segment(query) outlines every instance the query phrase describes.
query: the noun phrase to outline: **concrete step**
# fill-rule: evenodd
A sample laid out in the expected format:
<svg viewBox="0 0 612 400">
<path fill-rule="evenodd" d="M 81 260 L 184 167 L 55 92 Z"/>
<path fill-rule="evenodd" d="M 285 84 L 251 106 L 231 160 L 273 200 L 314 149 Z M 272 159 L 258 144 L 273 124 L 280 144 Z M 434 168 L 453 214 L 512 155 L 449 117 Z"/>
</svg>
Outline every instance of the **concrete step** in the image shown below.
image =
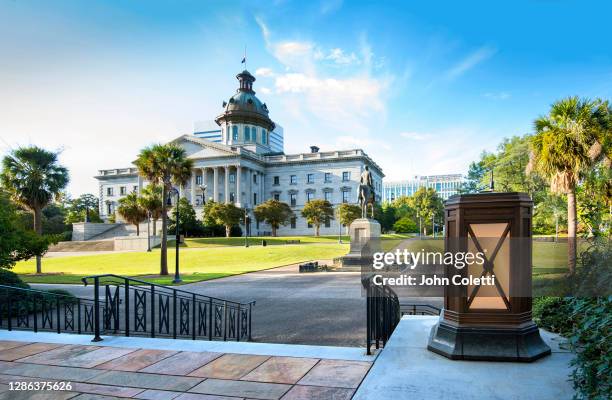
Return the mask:
<svg viewBox="0 0 612 400">
<path fill-rule="evenodd" d="M 98 240 L 96 241 L 74 241 L 60 242 L 55 245 L 49 247 L 49 252 L 68 252 L 91 251 L 114 251 L 114 240 Z"/>
</svg>

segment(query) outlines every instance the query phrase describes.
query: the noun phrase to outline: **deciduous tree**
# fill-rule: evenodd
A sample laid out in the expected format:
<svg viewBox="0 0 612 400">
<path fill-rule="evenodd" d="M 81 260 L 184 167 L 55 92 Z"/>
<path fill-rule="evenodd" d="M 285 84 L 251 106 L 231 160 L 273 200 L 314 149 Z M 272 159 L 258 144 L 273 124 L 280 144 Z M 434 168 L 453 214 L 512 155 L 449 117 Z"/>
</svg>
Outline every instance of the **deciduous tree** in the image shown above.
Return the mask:
<svg viewBox="0 0 612 400">
<path fill-rule="evenodd" d="M 272 232 L 272 236 L 277 236 L 277 229 L 282 225 L 287 225 L 294 214 L 289 205 L 283 202 L 277 200 L 271 199 L 258 205 L 254 209 L 254 213 L 257 220 L 265 222 L 271 226 Z"/>
<path fill-rule="evenodd" d="M 313 225 L 315 230 L 315 236 L 319 236 L 320 232 L 320 225 L 326 221 L 334 218 L 334 213 L 333 208 L 330 202 L 326 200 L 318 199 L 307 202 L 302 210 L 301 215 L 306 218 L 307 222 Z"/>
</svg>

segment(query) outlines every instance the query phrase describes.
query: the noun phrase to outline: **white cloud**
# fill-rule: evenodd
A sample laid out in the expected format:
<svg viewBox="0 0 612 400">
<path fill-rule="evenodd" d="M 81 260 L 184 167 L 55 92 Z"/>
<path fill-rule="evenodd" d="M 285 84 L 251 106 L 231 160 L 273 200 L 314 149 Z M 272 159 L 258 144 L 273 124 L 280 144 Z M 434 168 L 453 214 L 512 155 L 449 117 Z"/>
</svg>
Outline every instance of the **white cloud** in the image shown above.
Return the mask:
<svg viewBox="0 0 612 400">
<path fill-rule="evenodd" d="M 495 48 L 488 46 L 483 46 L 471 53 L 447 71 L 446 76 L 449 79 L 454 79 L 462 75 L 479 64 L 493 56 L 497 51 Z"/>
<path fill-rule="evenodd" d="M 501 91 L 503 92 L 491 93 L 492 92 L 485 93 L 482 95 L 486 98 L 488 98 L 494 100 L 505 100 L 511 97 L 511 95 L 507 92 L 505 92 Z"/>
<path fill-rule="evenodd" d="M 260 87 L 259 91 L 264 94 L 268 94 L 272 93 L 272 90 L 270 88 L 264 87 Z"/>
<path fill-rule="evenodd" d="M 400 135 L 402 137 L 408 139 L 420 141 L 425 140 L 431 137 L 431 135 L 426 133 L 412 132 L 401 132 Z"/>
<path fill-rule="evenodd" d="M 257 76 L 266 77 L 273 77 L 275 74 L 273 70 L 271 68 L 263 67 L 264 68 L 259 68 L 255 71 L 255 75 Z"/>
<path fill-rule="evenodd" d="M 352 52 L 348 54 L 344 52 L 341 48 L 335 48 L 330 50 L 329 54 L 324 59 L 330 60 L 337 64 L 342 65 L 346 65 L 358 63 L 359 61 L 356 55 Z"/>
</svg>

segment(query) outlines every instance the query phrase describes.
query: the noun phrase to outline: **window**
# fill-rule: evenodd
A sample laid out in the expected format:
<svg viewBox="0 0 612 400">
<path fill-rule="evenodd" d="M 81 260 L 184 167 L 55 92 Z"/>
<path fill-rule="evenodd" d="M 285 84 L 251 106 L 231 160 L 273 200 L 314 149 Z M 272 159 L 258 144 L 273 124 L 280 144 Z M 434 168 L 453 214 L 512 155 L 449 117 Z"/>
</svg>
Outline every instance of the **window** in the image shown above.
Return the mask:
<svg viewBox="0 0 612 400">
<path fill-rule="evenodd" d="M 232 125 L 232 138 L 234 141 L 238 141 L 238 126 L 234 125 L 233 127 Z"/>
<path fill-rule="evenodd" d="M 291 217 L 290 221 L 291 227 L 291 229 L 296 229 L 296 217 Z"/>
<path fill-rule="evenodd" d="M 297 194 L 295 193 L 291 193 L 290 196 L 290 205 L 293 207 L 295 207 L 297 202 Z"/>
<path fill-rule="evenodd" d="M 331 175 L 333 175 L 329 172 L 326 172 L 324 178 L 324 182 L 327 183 L 331 183 Z"/>
<path fill-rule="evenodd" d="M 250 141 L 250 127 L 246 126 L 244 128 L 244 141 L 246 142 Z"/>
<path fill-rule="evenodd" d="M 203 176 L 196 176 L 195 180 L 195 184 L 198 185 L 202 185 Z"/>
<path fill-rule="evenodd" d="M 280 199 L 280 194 L 278 193 L 274 193 L 273 198 L 275 199 L 273 200 L 279 201 Z"/>
<path fill-rule="evenodd" d="M 256 185 L 257 181 L 257 174 L 253 174 L 253 183 L 255 183 Z"/>
<path fill-rule="evenodd" d="M 253 204 L 256 205 L 257 205 L 257 193 L 253 193 Z"/>
<path fill-rule="evenodd" d="M 324 225 L 327 229 L 328 228 L 332 225 L 330 223 L 330 219 L 329 217 L 325 219 Z"/>
<path fill-rule="evenodd" d="M 332 192 L 330 191 L 325 191 L 324 194 L 324 200 L 331 202 L 332 200 Z"/>
<path fill-rule="evenodd" d="M 346 190 L 343 190 L 342 193 L 342 202 L 344 203 L 348 203 L 350 198 L 350 191 Z"/>
<path fill-rule="evenodd" d="M 112 205 L 111 203 L 107 203 L 107 215 L 111 215 L 112 213 Z"/>
<path fill-rule="evenodd" d="M 229 182 L 231 183 L 235 183 L 236 177 L 236 175 L 234 174 L 230 174 L 229 177 Z"/>
<path fill-rule="evenodd" d="M 138 185 L 134 185 L 133 188 L 133 192 L 138 192 Z"/>
<path fill-rule="evenodd" d="M 251 133 L 253 142 L 257 142 L 257 129 L 256 127 L 252 127 L 251 129 Z"/>
<path fill-rule="evenodd" d="M 308 173 L 307 176 L 307 183 L 311 184 L 314 183 L 314 174 L 312 173 Z"/>
<path fill-rule="evenodd" d="M 307 192 L 306 191 L 307 202 L 309 202 L 314 199 L 314 192 L 309 192 L 311 191 Z"/>
<path fill-rule="evenodd" d="M 113 196 L 114 194 L 114 192 L 112 187 L 108 187 L 107 190 L 107 196 Z"/>
<path fill-rule="evenodd" d="M 314 226 L 309 222 L 308 221 L 307 226 L 308 228 L 312 228 Z"/>
<path fill-rule="evenodd" d="M 125 195 L 127 191 L 126 192 L 126 188 L 125 186 L 121 186 L 120 189 L 120 195 Z"/>
<path fill-rule="evenodd" d="M 262 129 L 261 133 L 262 131 L 261 138 L 262 144 L 267 144 L 267 131 L 265 129 Z"/>
<path fill-rule="evenodd" d="M 230 192 L 230 194 L 229 198 L 230 202 L 234 203 L 235 201 L 235 196 L 234 192 Z"/>
<path fill-rule="evenodd" d="M 290 178 L 290 184 L 295 185 L 297 184 L 297 175 L 291 175 Z"/>
<path fill-rule="evenodd" d="M 274 176 L 273 179 L 273 183 L 274 185 L 278 185 L 280 184 L 280 180 L 279 176 Z"/>
<path fill-rule="evenodd" d="M 349 171 L 346 171 L 342 172 L 342 181 L 350 181 L 350 173 Z"/>
</svg>

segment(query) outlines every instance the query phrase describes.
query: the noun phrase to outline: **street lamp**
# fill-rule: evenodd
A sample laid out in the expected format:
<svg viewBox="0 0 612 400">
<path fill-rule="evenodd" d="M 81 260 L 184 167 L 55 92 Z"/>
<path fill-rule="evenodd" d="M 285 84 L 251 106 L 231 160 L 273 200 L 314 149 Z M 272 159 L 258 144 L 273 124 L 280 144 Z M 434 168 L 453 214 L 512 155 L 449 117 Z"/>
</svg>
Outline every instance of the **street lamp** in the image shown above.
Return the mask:
<svg viewBox="0 0 612 400">
<path fill-rule="evenodd" d="M 176 188 L 172 188 L 172 189 L 168 195 L 167 203 L 168 207 L 172 205 L 171 200 L 172 195 L 175 194 L 176 196 L 176 203 L 175 210 L 176 208 L 175 231 L 175 244 L 176 248 L 175 253 L 175 275 L 172 283 L 178 283 L 182 282 L 179 272 L 179 246 L 180 242 L 179 213 L 179 208 L 180 192 Z"/>
</svg>

